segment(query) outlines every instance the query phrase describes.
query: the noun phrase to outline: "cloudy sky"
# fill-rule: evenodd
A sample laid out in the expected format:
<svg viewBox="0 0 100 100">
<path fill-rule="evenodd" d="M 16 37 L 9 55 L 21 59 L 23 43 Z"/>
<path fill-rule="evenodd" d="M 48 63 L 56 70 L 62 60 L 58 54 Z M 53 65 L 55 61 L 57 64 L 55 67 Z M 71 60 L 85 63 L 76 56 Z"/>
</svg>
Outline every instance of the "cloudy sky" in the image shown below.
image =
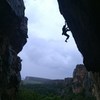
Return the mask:
<svg viewBox="0 0 100 100">
<path fill-rule="evenodd" d="M 71 36 L 70 37 L 67 43 L 65 41 L 66 37 L 64 36 L 62 36 L 62 28 L 65 22 L 63 18 L 60 14 L 58 7 L 58 4 L 56 0 L 24 0 L 26 8 L 25 13 L 28 18 L 28 33 L 29 39 L 28 37 L 27 43 L 22 50 L 19 55 L 23 61 L 22 62 L 22 69 L 21 74 L 23 79 L 24 78 L 27 76 L 33 76 L 46 78 L 55 79 L 62 79 L 66 77 L 71 77 L 72 75 L 72 73 L 77 64 L 82 64 L 82 56 L 78 50 L 75 43 L 70 31 L 67 33 Z"/>
</svg>

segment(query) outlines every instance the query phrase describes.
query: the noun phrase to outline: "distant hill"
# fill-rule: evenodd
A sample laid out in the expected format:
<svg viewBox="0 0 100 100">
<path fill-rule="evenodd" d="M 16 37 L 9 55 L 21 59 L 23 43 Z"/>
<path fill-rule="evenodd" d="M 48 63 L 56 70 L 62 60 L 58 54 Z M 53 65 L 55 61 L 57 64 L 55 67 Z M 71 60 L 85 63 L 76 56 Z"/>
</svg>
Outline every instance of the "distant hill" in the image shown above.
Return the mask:
<svg viewBox="0 0 100 100">
<path fill-rule="evenodd" d="M 23 84 L 41 84 L 48 83 L 52 81 L 51 79 L 42 78 L 36 77 L 27 76 L 23 81 Z"/>
<path fill-rule="evenodd" d="M 23 80 L 22 79 L 23 84 L 48 84 L 57 83 L 55 84 L 59 83 L 63 83 L 65 81 L 63 80 L 58 79 L 54 80 L 45 78 L 36 77 L 28 76 Z"/>
</svg>

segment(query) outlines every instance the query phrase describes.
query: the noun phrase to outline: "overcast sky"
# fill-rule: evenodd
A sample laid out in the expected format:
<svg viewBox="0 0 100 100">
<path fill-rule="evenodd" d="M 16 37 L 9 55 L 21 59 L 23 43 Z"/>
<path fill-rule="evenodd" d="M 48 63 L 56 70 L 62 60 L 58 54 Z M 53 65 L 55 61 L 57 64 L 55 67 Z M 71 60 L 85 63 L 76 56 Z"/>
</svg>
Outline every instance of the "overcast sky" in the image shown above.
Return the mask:
<svg viewBox="0 0 100 100">
<path fill-rule="evenodd" d="M 28 33 L 29 39 L 28 37 L 27 43 L 22 50 L 19 55 L 23 61 L 22 62 L 22 69 L 21 74 L 23 79 L 24 78 L 27 76 L 31 76 L 47 78 L 54 79 L 63 79 L 67 77 L 71 77 L 72 75 L 72 73 L 77 64 L 82 64 L 83 60 L 82 61 L 82 56 L 78 50 L 75 43 L 70 31 L 67 33 L 71 36 L 70 37 L 67 43 L 65 41 L 66 37 L 64 36 L 62 36 L 62 28 L 65 22 L 62 16 L 59 11 L 57 0 L 25 0 L 25 4 L 26 8 L 25 13 L 28 18 Z"/>
</svg>

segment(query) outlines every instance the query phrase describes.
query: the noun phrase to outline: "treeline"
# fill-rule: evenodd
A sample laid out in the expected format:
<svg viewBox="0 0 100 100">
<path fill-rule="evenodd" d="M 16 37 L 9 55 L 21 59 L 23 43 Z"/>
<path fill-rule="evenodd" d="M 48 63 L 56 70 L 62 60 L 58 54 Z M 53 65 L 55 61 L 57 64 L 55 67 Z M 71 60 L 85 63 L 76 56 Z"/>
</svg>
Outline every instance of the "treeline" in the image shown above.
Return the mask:
<svg viewBox="0 0 100 100">
<path fill-rule="evenodd" d="M 82 91 L 82 92 L 78 94 L 74 94 L 69 86 L 69 88 L 67 87 L 66 89 L 63 85 L 59 84 L 61 85 L 55 84 L 36 84 L 32 85 L 26 84 L 28 85 L 21 85 L 19 92 L 17 96 L 17 100 L 96 100 L 95 97 L 94 97 L 90 95 L 86 95 L 84 91 Z"/>
</svg>

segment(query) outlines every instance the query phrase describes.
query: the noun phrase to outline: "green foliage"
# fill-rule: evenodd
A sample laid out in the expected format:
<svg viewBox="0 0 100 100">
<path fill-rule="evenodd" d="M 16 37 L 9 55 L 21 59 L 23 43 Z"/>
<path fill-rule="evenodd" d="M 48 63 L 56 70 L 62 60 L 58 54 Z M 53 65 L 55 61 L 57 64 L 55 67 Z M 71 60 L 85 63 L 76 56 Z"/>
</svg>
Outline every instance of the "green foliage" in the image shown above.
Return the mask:
<svg viewBox="0 0 100 100">
<path fill-rule="evenodd" d="M 92 96 L 87 96 L 84 94 L 84 90 L 83 92 L 78 94 L 74 94 L 71 89 L 72 88 L 62 88 L 60 84 L 60 86 L 58 85 L 49 85 L 51 84 L 47 85 L 48 84 L 43 85 L 43 84 L 41 85 L 37 84 L 39 85 L 35 84 L 37 85 L 25 85 L 21 86 L 17 97 L 18 97 L 17 100 L 97 100 Z M 65 91 L 62 95 L 62 91 L 61 93 L 62 89 L 66 89 L 64 91 Z"/>
<path fill-rule="evenodd" d="M 26 89 L 20 89 L 20 90 L 17 97 L 19 97 L 16 99 L 21 100 L 40 100 L 40 96 L 36 93 L 33 92 L 33 91 Z"/>
<path fill-rule="evenodd" d="M 22 87 L 20 88 L 17 98 L 18 96 L 17 100 L 61 100 L 60 96 L 54 95 L 53 96 L 53 92 L 52 94 L 47 92 L 48 91 L 42 91 L 39 93 L 35 92 L 31 89 L 24 87 Z M 43 92 L 42 94 L 40 93 Z M 39 91 L 38 90 L 38 92 L 39 92 Z M 48 95 L 47 96 L 47 94 L 48 94 Z"/>
</svg>

